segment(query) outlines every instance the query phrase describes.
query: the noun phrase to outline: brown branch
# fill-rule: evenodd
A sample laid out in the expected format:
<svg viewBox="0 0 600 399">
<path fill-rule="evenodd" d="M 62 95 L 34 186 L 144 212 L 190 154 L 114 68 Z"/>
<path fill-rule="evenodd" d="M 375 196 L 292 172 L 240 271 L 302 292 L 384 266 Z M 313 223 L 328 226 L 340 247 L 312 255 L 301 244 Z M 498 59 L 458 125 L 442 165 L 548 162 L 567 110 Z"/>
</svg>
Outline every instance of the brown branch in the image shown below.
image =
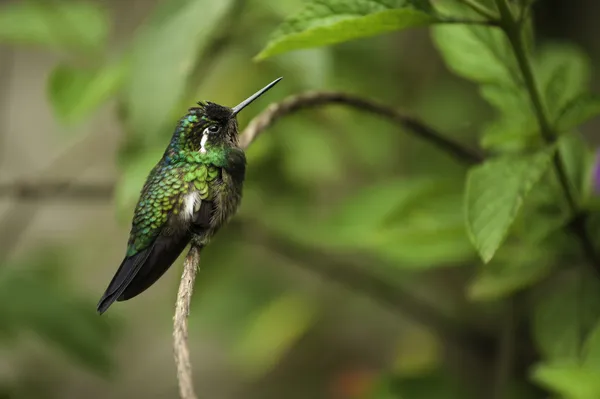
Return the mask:
<svg viewBox="0 0 600 399">
<path fill-rule="evenodd" d="M 483 155 L 447 137 L 416 118 L 374 101 L 362 98 L 353 94 L 338 92 L 308 92 L 297 95 L 293 95 L 278 103 L 271 104 L 268 108 L 250 122 L 240 137 L 241 148 L 247 148 L 250 144 L 260 133 L 273 124 L 280 118 L 303 109 L 333 104 L 339 104 L 349 106 L 359 111 L 370 113 L 383 117 L 406 129 L 408 133 L 416 137 L 430 142 L 462 163 L 471 164 L 481 163 L 484 159 Z"/>
<path fill-rule="evenodd" d="M 180 396 L 183 399 L 195 399 L 197 397 L 194 391 L 193 383 L 192 370 L 188 345 L 188 325 L 187 321 L 190 311 L 190 306 L 195 280 L 199 266 L 200 258 L 200 250 L 197 246 L 192 245 L 184 261 L 184 266 L 178 291 L 174 317 L 173 342 Z"/>
</svg>

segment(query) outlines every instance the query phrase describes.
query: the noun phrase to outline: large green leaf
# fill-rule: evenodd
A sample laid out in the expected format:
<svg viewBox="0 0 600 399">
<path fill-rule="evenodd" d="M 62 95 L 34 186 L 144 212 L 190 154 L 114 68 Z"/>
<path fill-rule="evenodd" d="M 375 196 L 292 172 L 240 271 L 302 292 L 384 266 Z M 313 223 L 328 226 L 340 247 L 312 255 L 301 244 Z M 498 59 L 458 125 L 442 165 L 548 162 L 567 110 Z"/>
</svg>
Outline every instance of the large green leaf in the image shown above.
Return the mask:
<svg viewBox="0 0 600 399">
<path fill-rule="evenodd" d="M 436 19 L 427 0 L 311 0 L 302 11 L 285 21 L 273 35 L 271 40 L 256 58 L 263 59 L 273 55 L 292 50 L 335 44 L 351 40 L 433 23 Z"/>
<path fill-rule="evenodd" d="M 87 69 L 77 68 L 64 64 L 57 66 L 51 74 L 48 83 L 48 96 L 55 113 L 63 122 L 68 123 L 78 122 L 120 90 L 125 80 L 128 65 L 123 59 L 97 69 Z"/>
<path fill-rule="evenodd" d="M 108 15 L 103 8 L 89 2 L 72 2 L 30 1 L 28 2 L 16 2 L 0 7 L 0 43 L 20 45 L 39 45 L 53 49 L 90 51 L 98 49 L 105 44 L 109 28 Z"/>
<path fill-rule="evenodd" d="M 470 80 L 480 83 L 488 83 L 510 85 L 514 85 L 517 76 L 513 53 L 505 34 L 499 29 L 492 29 L 488 27 L 462 24 L 460 25 L 438 25 L 432 28 L 433 39 L 448 67 L 456 74 Z M 469 10 L 456 3 L 447 3 L 439 6 L 440 11 L 455 16 L 473 17 L 473 13 Z"/>
<path fill-rule="evenodd" d="M 168 2 L 159 9 L 151 24 L 143 33 L 135 45 L 132 55 L 132 70 L 136 71 L 129 80 L 126 103 L 131 125 L 140 140 L 153 137 L 167 129 L 173 109 L 184 94 L 186 84 L 195 64 L 212 37 L 212 32 L 216 29 L 232 3 L 231 0 L 212 1 L 208 0 L 189 0 L 185 1 Z"/>
<path fill-rule="evenodd" d="M 581 270 L 576 273 L 561 276 L 560 280 L 549 286 L 536 301 L 533 311 L 533 334 L 535 342 L 545 360 L 552 362 L 564 362 L 575 363 L 579 362 L 581 341 L 597 323 L 600 315 L 600 286 L 596 280 L 581 275 Z"/>
<path fill-rule="evenodd" d="M 508 156 L 492 160 L 471 169 L 468 173 L 465 202 L 467 229 L 470 237 L 484 262 L 489 262 L 506 237 L 511 226 L 524 202 L 526 196 L 547 170 L 555 150 L 554 147 L 533 155 L 523 156 Z"/>
</svg>

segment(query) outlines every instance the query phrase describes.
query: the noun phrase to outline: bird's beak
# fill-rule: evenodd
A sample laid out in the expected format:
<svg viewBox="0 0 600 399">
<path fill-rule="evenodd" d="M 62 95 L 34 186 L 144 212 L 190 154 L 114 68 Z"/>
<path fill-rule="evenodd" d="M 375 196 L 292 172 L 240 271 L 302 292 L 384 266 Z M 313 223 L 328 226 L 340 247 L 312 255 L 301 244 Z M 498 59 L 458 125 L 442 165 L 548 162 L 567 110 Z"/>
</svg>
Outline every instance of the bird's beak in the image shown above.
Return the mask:
<svg viewBox="0 0 600 399">
<path fill-rule="evenodd" d="M 280 77 L 272 82 L 239 104 L 232 109 L 232 117 L 235 117 L 240 111 L 251 103 L 270 89 L 282 79 L 282 77 Z"/>
</svg>

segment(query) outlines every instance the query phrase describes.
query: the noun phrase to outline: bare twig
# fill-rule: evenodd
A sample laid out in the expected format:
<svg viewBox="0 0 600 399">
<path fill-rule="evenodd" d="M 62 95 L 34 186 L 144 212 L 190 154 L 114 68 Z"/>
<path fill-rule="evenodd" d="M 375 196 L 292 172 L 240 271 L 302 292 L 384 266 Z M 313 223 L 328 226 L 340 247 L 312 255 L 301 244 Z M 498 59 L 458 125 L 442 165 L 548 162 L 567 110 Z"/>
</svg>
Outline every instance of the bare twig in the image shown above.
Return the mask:
<svg viewBox="0 0 600 399">
<path fill-rule="evenodd" d="M 482 162 L 484 158 L 481 154 L 449 138 L 412 116 L 403 113 L 392 108 L 374 101 L 363 98 L 357 95 L 339 92 L 309 92 L 297 95 L 293 95 L 278 103 L 271 104 L 267 109 L 251 121 L 244 131 L 240 138 L 241 148 L 247 148 L 252 141 L 264 130 L 282 117 L 306 108 L 312 108 L 332 104 L 340 104 L 352 107 L 359 111 L 371 113 L 386 118 L 403 127 L 414 136 L 430 142 L 445 152 L 464 163 L 471 164 Z"/>
<path fill-rule="evenodd" d="M 194 284 L 199 265 L 200 257 L 200 250 L 197 246 L 192 245 L 184 261 L 184 267 L 178 291 L 174 317 L 174 326 L 173 335 L 174 353 L 178 379 L 180 396 L 183 399 L 193 399 L 197 398 L 193 385 L 192 369 L 188 345 L 188 325 L 187 321 L 190 311 L 190 305 L 193 292 Z"/>
</svg>

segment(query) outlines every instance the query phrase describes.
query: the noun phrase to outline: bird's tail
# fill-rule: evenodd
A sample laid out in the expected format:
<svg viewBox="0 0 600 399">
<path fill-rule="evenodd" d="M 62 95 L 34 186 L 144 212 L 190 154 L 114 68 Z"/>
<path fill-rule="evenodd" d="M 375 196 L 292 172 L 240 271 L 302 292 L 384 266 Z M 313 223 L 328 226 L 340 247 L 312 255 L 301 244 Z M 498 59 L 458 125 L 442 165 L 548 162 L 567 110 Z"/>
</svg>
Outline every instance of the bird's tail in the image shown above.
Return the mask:
<svg viewBox="0 0 600 399">
<path fill-rule="evenodd" d="M 177 239 L 173 237 L 159 236 L 151 246 L 135 255 L 127 257 L 124 259 L 99 302 L 97 306 L 97 311 L 101 314 L 105 312 L 115 301 L 124 301 L 132 298 L 138 295 L 147 289 L 152 285 L 163 275 L 179 256 L 189 241 L 181 238 Z"/>
</svg>

